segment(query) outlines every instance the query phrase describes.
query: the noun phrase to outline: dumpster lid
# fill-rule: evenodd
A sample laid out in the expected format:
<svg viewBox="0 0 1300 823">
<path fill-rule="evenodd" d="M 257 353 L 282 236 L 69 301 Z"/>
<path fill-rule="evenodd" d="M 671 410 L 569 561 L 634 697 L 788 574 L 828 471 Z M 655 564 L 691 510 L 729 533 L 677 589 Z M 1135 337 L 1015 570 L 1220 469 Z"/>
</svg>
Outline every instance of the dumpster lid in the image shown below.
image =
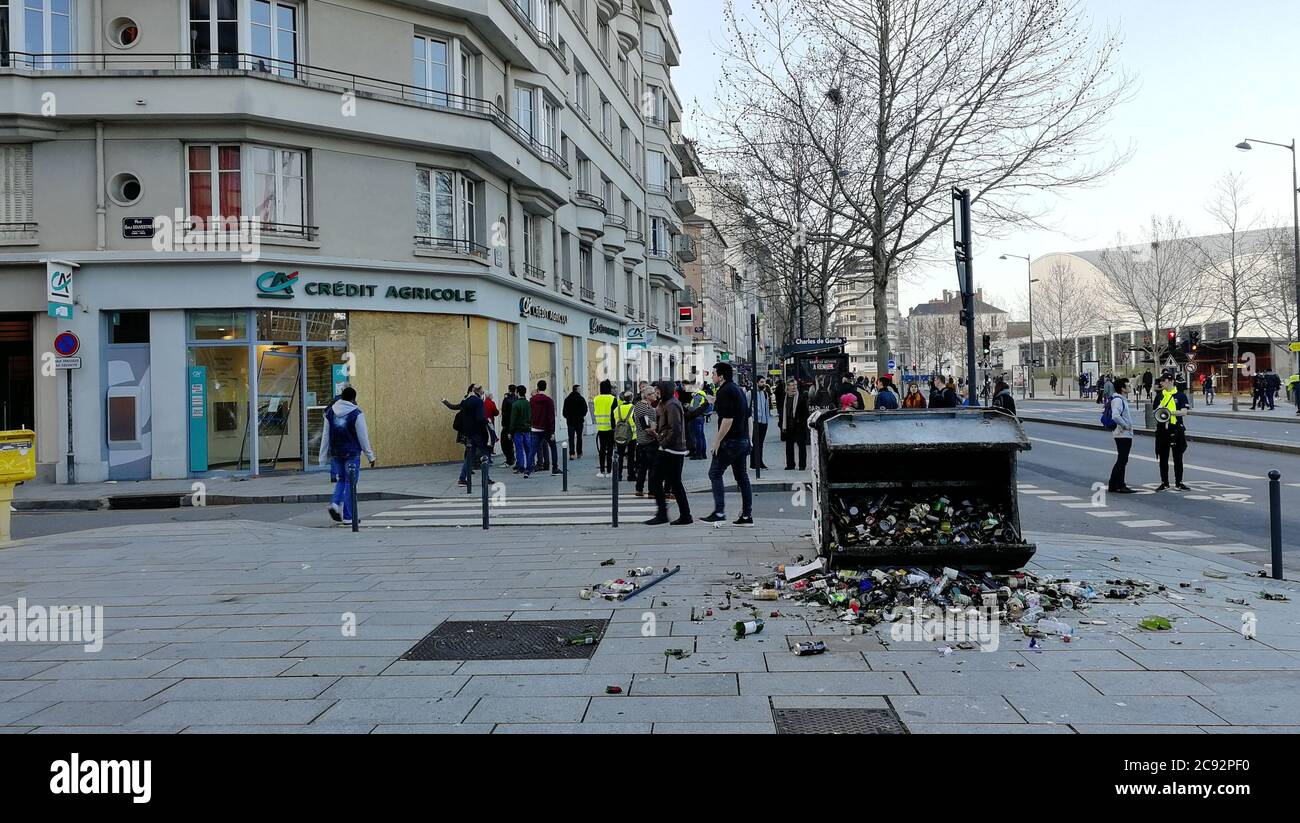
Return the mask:
<svg viewBox="0 0 1300 823">
<path fill-rule="evenodd" d="M 1018 419 L 999 410 L 990 408 L 958 408 L 950 409 L 858 411 L 818 415 L 813 421 L 829 449 L 865 452 L 934 451 L 943 450 L 986 451 L 1027 450 L 1032 447 Z"/>
</svg>

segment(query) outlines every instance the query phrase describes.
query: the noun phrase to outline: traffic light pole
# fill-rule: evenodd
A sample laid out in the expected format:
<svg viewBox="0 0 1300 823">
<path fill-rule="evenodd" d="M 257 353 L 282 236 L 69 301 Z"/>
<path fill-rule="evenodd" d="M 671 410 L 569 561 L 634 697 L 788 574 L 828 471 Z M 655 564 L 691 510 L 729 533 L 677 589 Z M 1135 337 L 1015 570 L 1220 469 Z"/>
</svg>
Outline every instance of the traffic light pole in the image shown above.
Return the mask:
<svg viewBox="0 0 1300 823">
<path fill-rule="evenodd" d="M 966 326 L 967 350 L 967 363 L 968 405 L 978 405 L 976 382 L 975 314 L 973 276 L 973 253 L 970 226 L 970 189 L 953 189 L 952 193 L 953 202 L 954 244 L 959 280 L 963 302 L 962 320 Z"/>
</svg>

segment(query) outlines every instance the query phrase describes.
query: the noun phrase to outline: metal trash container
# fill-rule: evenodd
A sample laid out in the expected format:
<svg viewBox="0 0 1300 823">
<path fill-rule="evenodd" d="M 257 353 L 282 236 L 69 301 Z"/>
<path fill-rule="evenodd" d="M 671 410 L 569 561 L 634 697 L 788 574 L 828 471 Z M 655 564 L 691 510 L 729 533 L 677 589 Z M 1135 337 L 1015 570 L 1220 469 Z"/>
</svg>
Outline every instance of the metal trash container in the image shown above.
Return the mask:
<svg viewBox="0 0 1300 823">
<path fill-rule="evenodd" d="M 1019 420 L 997 409 L 970 407 L 956 409 L 820 412 L 810 418 L 815 546 L 833 568 L 897 565 L 941 566 L 1019 569 L 1034 555 L 1035 546 L 1024 541 L 1020 527 L 1016 475 L 1016 454 L 1031 447 Z"/>
</svg>

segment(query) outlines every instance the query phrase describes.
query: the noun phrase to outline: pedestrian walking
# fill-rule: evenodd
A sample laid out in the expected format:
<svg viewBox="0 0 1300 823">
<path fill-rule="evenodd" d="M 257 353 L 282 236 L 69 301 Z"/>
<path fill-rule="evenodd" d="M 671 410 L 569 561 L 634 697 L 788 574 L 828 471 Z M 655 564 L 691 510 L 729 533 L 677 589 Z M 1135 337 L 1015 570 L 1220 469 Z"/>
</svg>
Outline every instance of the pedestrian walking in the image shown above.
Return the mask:
<svg viewBox="0 0 1300 823">
<path fill-rule="evenodd" d="M 1109 493 L 1132 494 L 1136 491 L 1127 486 L 1125 474 L 1134 436 L 1134 426 L 1128 401 L 1129 382 L 1127 378 L 1118 378 L 1114 384 L 1114 393 L 1109 401 L 1109 416 L 1113 427 L 1113 434 L 1117 455 L 1109 480 L 1108 489 Z M 1107 418 L 1103 413 L 1103 424 Z"/>
<path fill-rule="evenodd" d="M 487 449 L 489 456 L 495 453 L 495 450 L 498 439 L 496 431 L 496 419 L 500 413 L 498 406 L 495 402 L 493 394 L 489 392 L 485 392 L 484 397 L 484 403 L 486 424 L 486 431 L 488 436 Z"/>
<path fill-rule="evenodd" d="M 1050 376 L 1049 381 L 1050 388 L 1053 393 L 1055 393 L 1057 389 L 1058 381 L 1057 375 L 1053 372 Z"/>
<path fill-rule="evenodd" d="M 658 385 L 659 404 L 656 408 L 657 414 L 655 433 L 658 444 L 655 468 L 650 477 L 650 491 L 656 502 L 656 516 L 647 521 L 645 525 L 659 525 L 669 523 L 666 494 L 670 491 L 678 505 L 679 517 L 670 522 L 674 525 L 685 525 L 693 522 L 685 489 L 682 482 L 682 466 L 688 452 L 685 411 L 670 381 L 661 381 Z"/>
<path fill-rule="evenodd" d="M 574 384 L 570 393 L 565 399 L 562 409 L 562 414 L 566 422 L 568 455 L 570 460 L 582 458 L 583 446 L 584 426 L 589 410 L 587 402 L 581 393 L 580 385 Z"/>
<path fill-rule="evenodd" d="M 714 502 L 713 512 L 701 520 L 710 523 L 720 523 L 726 521 L 725 496 L 722 478 L 727 469 L 731 471 L 742 497 L 742 510 L 739 518 L 732 523 L 737 526 L 752 526 L 752 490 L 748 474 L 747 461 L 752 451 L 749 426 L 751 414 L 748 401 L 743 392 L 734 382 L 732 365 L 726 362 L 719 362 L 714 366 L 715 404 L 714 409 L 718 418 L 718 429 L 710 449 L 712 458 L 708 474 L 711 482 Z"/>
<path fill-rule="evenodd" d="M 784 402 L 784 411 L 781 418 L 781 439 L 785 442 L 786 460 L 785 470 L 795 469 L 795 450 L 798 449 L 798 470 L 803 471 L 806 467 L 806 456 L 809 437 L 808 420 L 810 414 L 807 394 L 799 386 L 795 379 L 787 380 Z"/>
<path fill-rule="evenodd" d="M 925 409 L 927 406 L 925 395 L 920 391 L 916 383 L 908 383 L 907 391 L 903 401 L 903 407 L 906 409 Z"/>
<path fill-rule="evenodd" d="M 1206 373 L 1203 377 L 1203 393 L 1206 405 L 1213 405 L 1215 394 L 1215 379 L 1212 373 Z"/>
<path fill-rule="evenodd" d="M 598 465 L 597 478 L 611 478 L 614 447 L 612 420 L 612 410 L 616 402 L 611 381 L 601 380 L 599 393 L 592 399 L 592 421 L 596 428 L 598 457 Z"/>
<path fill-rule="evenodd" d="M 756 401 L 753 411 L 753 431 L 752 435 L 753 451 L 751 463 L 752 467 L 758 470 L 764 470 L 768 469 L 763 458 L 763 451 L 766 435 L 769 427 L 772 408 L 772 400 L 766 378 L 759 378 L 755 395 Z"/>
<path fill-rule="evenodd" d="M 554 400 L 546 393 L 548 385 L 546 380 L 539 380 L 536 390 L 530 399 L 530 421 L 533 453 L 537 456 L 537 471 L 550 471 L 552 475 L 562 474 L 559 465 L 555 438 L 556 412 Z"/>
<path fill-rule="evenodd" d="M 1004 380 L 999 379 L 995 386 L 995 392 L 991 402 L 991 406 L 1004 412 L 1013 417 L 1017 417 L 1017 411 L 1015 401 L 1009 387 Z"/>
<path fill-rule="evenodd" d="M 526 396 L 526 386 L 520 383 L 516 388 L 516 399 L 511 408 L 511 434 L 514 444 L 516 458 L 514 472 L 526 479 L 530 477 L 534 467 L 534 456 L 532 448 L 532 410 L 530 401 Z"/>
<path fill-rule="evenodd" d="M 1177 414 L 1190 405 L 1185 394 L 1175 386 L 1175 381 L 1172 375 L 1165 373 L 1160 378 L 1160 392 L 1156 402 L 1157 408 L 1169 409 L 1170 415 L 1168 422 L 1156 422 L 1156 453 L 1160 466 L 1161 484 L 1156 491 L 1162 491 L 1169 488 L 1169 456 L 1173 453 L 1175 488 L 1185 491 L 1191 491 L 1183 482 L 1183 455 L 1187 448 L 1184 420 Z"/>
<path fill-rule="evenodd" d="M 1147 401 L 1152 399 L 1152 395 L 1154 380 L 1153 375 L 1150 369 L 1146 369 L 1142 376 L 1142 388 L 1145 392 Z"/>
<path fill-rule="evenodd" d="M 457 485 L 469 485 L 473 471 L 477 468 L 480 457 L 486 456 L 489 438 L 487 430 L 488 426 L 483 399 L 483 387 L 477 384 L 469 384 L 465 397 L 459 403 L 453 404 L 444 398 L 441 402 L 449 409 L 458 412 L 453 421 L 453 427 L 464 446 L 464 457 Z"/>
<path fill-rule="evenodd" d="M 647 382 L 642 389 L 640 399 L 633 405 L 633 420 L 636 430 L 636 455 L 635 496 L 640 497 L 644 496 L 646 479 L 652 477 L 657 459 L 658 449 L 657 428 L 658 410 L 657 412 L 658 390 Z"/>
<path fill-rule="evenodd" d="M 507 467 L 513 467 L 515 463 L 515 455 L 513 439 L 510 428 L 511 424 L 511 408 L 517 398 L 515 384 L 510 384 L 500 404 L 501 427 L 500 436 L 502 451 Z"/>
<path fill-rule="evenodd" d="M 876 394 L 875 409 L 880 410 L 896 410 L 900 408 L 900 402 L 891 380 L 883 377 L 880 381 L 880 391 Z"/>
<path fill-rule="evenodd" d="M 356 390 L 350 385 L 343 388 L 339 396 L 325 411 L 318 463 L 324 466 L 328 458 L 331 477 L 336 485 L 327 511 L 335 522 L 351 524 L 355 514 L 352 509 L 353 479 L 359 474 L 361 453 L 365 454 L 372 469 L 377 460 L 370 444 L 364 412 L 355 404 Z"/>
</svg>

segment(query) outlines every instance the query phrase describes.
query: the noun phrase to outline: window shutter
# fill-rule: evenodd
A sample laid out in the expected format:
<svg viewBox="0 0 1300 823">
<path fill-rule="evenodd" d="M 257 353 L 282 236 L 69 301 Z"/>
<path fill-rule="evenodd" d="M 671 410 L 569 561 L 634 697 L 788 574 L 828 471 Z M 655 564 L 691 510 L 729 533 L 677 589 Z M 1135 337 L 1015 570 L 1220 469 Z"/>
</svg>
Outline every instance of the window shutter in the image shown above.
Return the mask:
<svg viewBox="0 0 1300 823">
<path fill-rule="evenodd" d="M 0 145 L 0 223 L 21 223 L 33 221 L 33 193 L 32 150 L 30 145 Z"/>
</svg>

